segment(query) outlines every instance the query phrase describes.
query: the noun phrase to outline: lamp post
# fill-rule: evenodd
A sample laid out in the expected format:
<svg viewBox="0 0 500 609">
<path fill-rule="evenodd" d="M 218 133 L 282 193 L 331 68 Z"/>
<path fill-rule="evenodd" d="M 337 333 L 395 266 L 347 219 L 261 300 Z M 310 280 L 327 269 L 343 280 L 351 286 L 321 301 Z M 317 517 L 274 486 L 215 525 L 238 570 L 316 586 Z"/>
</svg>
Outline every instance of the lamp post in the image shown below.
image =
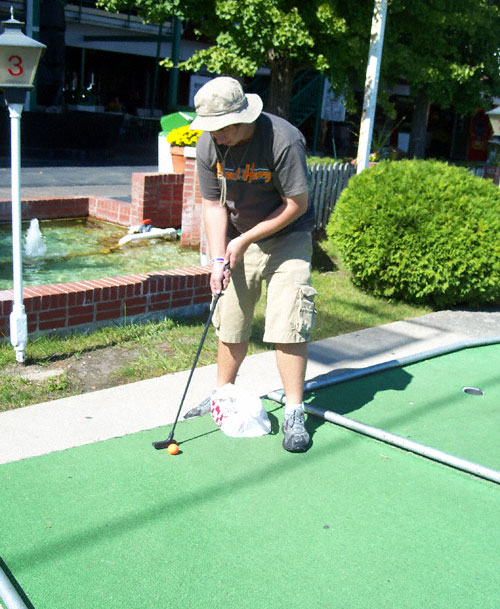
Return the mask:
<svg viewBox="0 0 500 609">
<path fill-rule="evenodd" d="M 361 173 L 368 165 L 375 117 L 379 78 L 380 68 L 382 57 L 383 46 L 388 0 L 375 0 L 370 39 L 370 45 L 365 84 L 365 91 L 361 121 L 357 157 L 357 174 Z"/>
<path fill-rule="evenodd" d="M 23 34 L 22 29 L 23 23 L 14 19 L 12 7 L 11 18 L 1 23 L 5 29 L 0 36 L 0 89 L 3 93 L 9 111 L 11 135 L 11 176 L 12 222 L 13 272 L 13 284 L 14 298 L 13 307 L 10 317 L 10 340 L 15 350 L 16 361 L 23 363 L 25 358 L 25 349 L 27 341 L 27 318 L 23 301 L 21 231 L 20 167 L 20 122 L 27 91 L 32 90 L 38 62 L 46 46 Z"/>
</svg>

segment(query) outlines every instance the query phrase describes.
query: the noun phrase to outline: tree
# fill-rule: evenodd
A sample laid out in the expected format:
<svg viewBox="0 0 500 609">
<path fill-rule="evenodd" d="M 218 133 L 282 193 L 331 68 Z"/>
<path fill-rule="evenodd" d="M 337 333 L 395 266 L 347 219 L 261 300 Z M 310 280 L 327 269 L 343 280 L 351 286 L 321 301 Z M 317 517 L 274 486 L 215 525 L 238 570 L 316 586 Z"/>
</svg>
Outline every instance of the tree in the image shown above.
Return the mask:
<svg viewBox="0 0 500 609">
<path fill-rule="evenodd" d="M 380 80 L 389 88 L 402 75 L 410 86 L 411 95 L 414 105 L 409 155 L 419 158 L 425 158 L 426 128 L 430 105 L 434 103 L 443 109 L 450 108 L 459 113 L 467 113 L 479 106 L 490 106 L 492 96 L 500 94 L 500 74 L 498 56 L 500 37 L 500 2 L 495 0 L 392 0 L 389 8 Z"/>
<path fill-rule="evenodd" d="M 133 6 L 145 20 L 159 23 L 174 15 L 197 24 L 195 31 L 213 42 L 208 48 L 198 51 L 190 58 L 178 66 L 182 69 L 197 71 L 205 67 L 209 72 L 240 77 L 253 77 L 260 68 L 269 68 L 271 79 L 267 110 L 287 118 L 294 78 L 297 73 L 308 68 L 325 73 L 332 73 L 335 65 L 339 65 L 338 58 L 334 57 L 333 48 L 349 48 L 347 22 L 339 13 L 336 1 L 313 1 L 300 4 L 292 0 L 210 0 L 203 2 L 196 0 L 155 2 L 151 0 L 143 0 L 133 3 L 128 0 L 98 0 L 99 5 L 110 10 L 123 11 Z M 172 61 L 168 57 L 161 62 L 164 67 L 172 68 Z M 365 35 L 368 41 L 369 28 Z M 361 0 L 369 4 L 371 0 Z"/>
<path fill-rule="evenodd" d="M 147 23 L 160 24 L 173 17 L 178 17 L 182 20 L 194 20 L 201 19 L 206 12 L 213 10 L 214 0 L 188 0 L 181 2 L 181 0 L 161 0 L 157 2 L 154 0 L 96 0 L 96 6 L 112 12 L 126 12 L 133 10 Z"/>
<path fill-rule="evenodd" d="M 342 93 L 350 110 L 357 110 L 354 92 L 362 87 L 366 71 L 373 6 L 373 0 L 350 2 L 343 0 L 312 0 L 300 3 L 294 0 L 129 0 L 98 0 L 99 5 L 109 10 L 124 11 L 133 8 L 148 22 L 161 23 L 173 16 L 195 24 L 195 31 L 209 41 L 209 46 L 180 64 L 179 68 L 197 71 L 204 67 L 211 73 L 253 78 L 259 68 L 268 67 L 272 78 L 266 109 L 284 117 L 288 114 L 294 75 L 308 67 L 327 75 L 336 93 Z M 500 0 L 391 0 L 389 5 L 379 85 L 379 104 L 387 114 L 392 110 L 389 102 L 390 90 L 402 78 L 409 84 L 411 99 L 414 105 L 409 155 L 422 159 L 425 155 L 425 139 L 428 113 L 431 103 L 462 113 L 468 113 L 480 105 L 490 105 L 492 96 L 500 95 L 500 76 L 498 58 L 500 23 Z M 161 64 L 167 68 L 172 67 L 172 61 L 166 57 Z"/>
<path fill-rule="evenodd" d="M 217 0 L 213 19 L 205 21 L 203 29 L 216 43 L 206 49 L 196 52 L 182 67 L 192 70 L 198 70 L 205 66 L 209 72 L 239 76 L 253 77 L 259 68 L 267 67 L 270 71 L 270 89 L 266 107 L 270 111 L 284 117 L 288 116 L 294 78 L 298 72 L 307 68 L 326 73 L 332 65 L 327 41 L 344 36 L 346 31 L 345 20 L 339 17 L 332 2 L 313 2 L 299 4 L 289 0 Z"/>
</svg>

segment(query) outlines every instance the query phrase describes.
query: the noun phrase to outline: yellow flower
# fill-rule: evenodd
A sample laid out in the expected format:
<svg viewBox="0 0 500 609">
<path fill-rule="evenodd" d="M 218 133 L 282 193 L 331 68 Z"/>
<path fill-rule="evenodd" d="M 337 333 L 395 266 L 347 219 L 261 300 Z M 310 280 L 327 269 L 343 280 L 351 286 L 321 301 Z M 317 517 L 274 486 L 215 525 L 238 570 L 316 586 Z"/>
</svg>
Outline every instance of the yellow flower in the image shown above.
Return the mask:
<svg viewBox="0 0 500 609">
<path fill-rule="evenodd" d="M 174 146 L 180 146 L 178 147 L 187 146 L 192 147 L 196 146 L 197 139 L 198 139 L 202 132 L 201 130 L 193 130 L 187 125 L 185 126 L 179 127 L 169 132 L 167 136 L 167 142 Z"/>
</svg>

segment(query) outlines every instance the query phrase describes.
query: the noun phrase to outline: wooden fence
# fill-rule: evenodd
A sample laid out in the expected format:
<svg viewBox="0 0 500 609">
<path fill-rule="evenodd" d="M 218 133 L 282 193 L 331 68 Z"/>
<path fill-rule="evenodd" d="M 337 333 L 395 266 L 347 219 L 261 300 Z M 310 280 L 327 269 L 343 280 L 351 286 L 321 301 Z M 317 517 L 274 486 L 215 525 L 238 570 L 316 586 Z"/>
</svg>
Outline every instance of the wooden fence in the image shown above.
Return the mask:
<svg viewBox="0 0 500 609">
<path fill-rule="evenodd" d="M 325 229 L 331 214 L 338 199 L 342 191 L 347 185 L 350 178 L 356 173 L 356 169 L 354 165 L 350 163 L 336 163 L 334 164 L 317 164 L 309 166 L 309 189 L 310 195 L 313 199 L 315 211 L 315 231 L 320 231 Z M 493 180 L 496 185 L 500 185 L 500 167 L 496 166 L 482 166 L 469 169 L 476 176 Z"/>
<path fill-rule="evenodd" d="M 349 163 L 337 163 L 333 164 L 316 164 L 309 167 L 310 185 L 310 194 L 313 199 L 315 211 L 315 230 L 317 231 L 325 229 L 332 211 L 342 191 L 347 185 L 350 178 L 354 174 L 356 170 L 354 165 Z"/>
</svg>

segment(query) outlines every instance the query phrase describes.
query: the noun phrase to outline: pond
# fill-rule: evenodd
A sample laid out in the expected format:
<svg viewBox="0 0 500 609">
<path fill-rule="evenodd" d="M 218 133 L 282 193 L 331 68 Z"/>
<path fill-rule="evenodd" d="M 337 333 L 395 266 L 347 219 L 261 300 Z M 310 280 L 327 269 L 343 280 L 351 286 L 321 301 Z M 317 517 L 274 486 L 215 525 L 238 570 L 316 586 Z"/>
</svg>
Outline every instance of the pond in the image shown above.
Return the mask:
<svg viewBox="0 0 500 609">
<path fill-rule="evenodd" d="M 39 221 L 38 241 L 32 233 L 28 236 L 30 222 L 23 223 L 23 285 L 28 286 L 93 279 L 149 272 L 200 265 L 200 256 L 199 251 L 180 247 L 175 241 L 168 241 L 162 238 L 156 238 L 130 242 L 119 246 L 119 240 L 129 232 L 127 228 L 87 218 L 83 219 Z M 10 224 L 0 225 L 0 289 L 12 289 L 12 237 Z"/>
</svg>

